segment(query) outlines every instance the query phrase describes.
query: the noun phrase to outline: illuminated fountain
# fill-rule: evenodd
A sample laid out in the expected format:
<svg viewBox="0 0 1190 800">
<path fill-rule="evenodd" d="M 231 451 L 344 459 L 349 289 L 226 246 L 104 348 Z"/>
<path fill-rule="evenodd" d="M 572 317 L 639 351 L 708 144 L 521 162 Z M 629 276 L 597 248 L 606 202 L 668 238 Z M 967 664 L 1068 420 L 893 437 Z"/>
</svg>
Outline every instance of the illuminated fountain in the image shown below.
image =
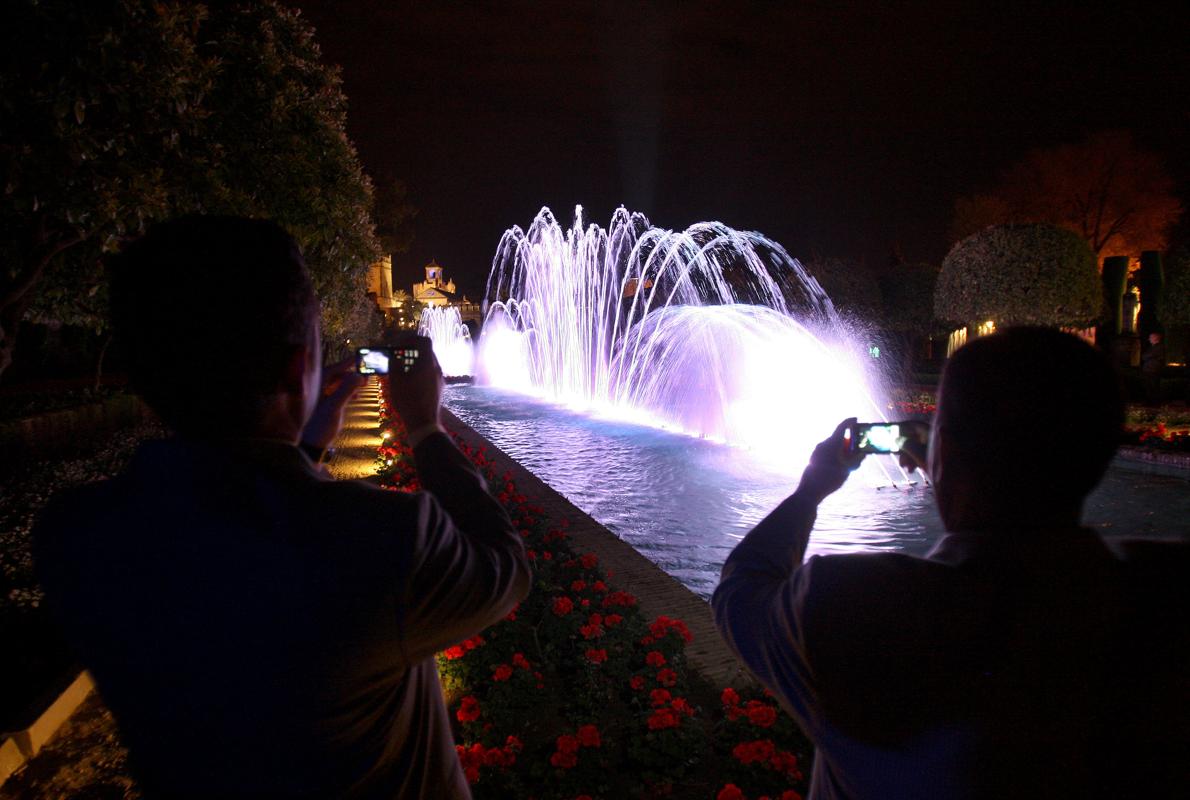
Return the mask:
<svg viewBox="0 0 1190 800">
<path fill-rule="evenodd" d="M 803 462 L 815 443 L 845 417 L 882 418 L 865 349 L 853 342 L 818 282 L 778 244 L 757 233 L 736 231 L 720 223 L 699 223 L 680 233 L 653 227 L 643 215 L 617 209 L 607 230 L 593 224 L 585 229 L 580 206 L 571 229 L 565 231 L 544 207 L 525 232 L 517 226 L 506 232 L 499 245 L 487 287 L 487 314 L 479 349 L 479 376 L 487 385 L 531 394 L 597 416 L 631 420 L 745 448 L 766 457 Z"/>
<path fill-rule="evenodd" d="M 482 385 L 448 387 L 444 401 L 458 417 L 692 590 L 708 598 L 727 555 L 744 534 L 789 494 L 809 453 L 843 418 L 880 419 L 878 381 L 864 347 L 845 329 L 820 287 L 782 247 L 758 234 L 738 232 L 718 223 L 702 223 L 679 233 L 653 228 L 643 216 L 619 209 L 607 230 L 583 224 L 580 213 L 567 231 L 543 208 L 526 232 L 514 227 L 501 240 L 487 288 L 488 311 L 478 349 L 477 372 Z M 924 556 L 943 532 L 931 492 L 904 490 L 906 478 L 889 456 L 869 456 L 862 470 L 820 505 L 808 554 L 892 551 Z M 1190 495 L 1182 478 L 1171 489 L 1115 468 L 1087 504 L 1087 524 L 1108 524 L 1114 534 L 1190 536 Z M 1152 508 L 1165 516 L 1154 526 Z"/>
<path fill-rule="evenodd" d="M 433 349 L 445 376 L 451 377 L 468 376 L 473 375 L 474 352 L 470 330 L 462 321 L 459 309 L 452 307 L 427 306 L 422 311 L 419 323 L 419 334 L 430 338 L 433 344 Z"/>
</svg>

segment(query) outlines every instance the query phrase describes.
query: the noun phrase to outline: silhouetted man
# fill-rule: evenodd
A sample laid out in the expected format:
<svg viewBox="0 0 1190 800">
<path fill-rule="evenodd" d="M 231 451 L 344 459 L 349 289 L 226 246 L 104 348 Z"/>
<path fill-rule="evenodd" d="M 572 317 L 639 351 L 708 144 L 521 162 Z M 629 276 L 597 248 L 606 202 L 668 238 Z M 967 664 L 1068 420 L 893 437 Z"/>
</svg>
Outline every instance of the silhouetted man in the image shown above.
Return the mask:
<svg viewBox="0 0 1190 800">
<path fill-rule="evenodd" d="M 946 534 L 925 559 L 894 553 L 803 558 L 819 502 L 840 487 L 860 459 L 844 455 L 844 424 L 817 447 L 796 491 L 746 537 L 726 561 L 713 601 L 717 625 L 742 660 L 779 698 L 816 744 L 812 798 L 1187 797 L 1190 667 L 1187 661 L 1189 558 L 1186 543 L 1132 541 L 1108 546 L 1093 531 L 1079 527 L 1084 499 L 1103 476 L 1118 441 L 1124 413 L 1116 379 L 1103 356 L 1075 337 L 1043 329 L 1012 329 L 968 343 L 946 364 L 929 449 L 929 469 Z"/>
<path fill-rule="evenodd" d="M 1161 388 L 1161 377 L 1165 367 L 1166 354 L 1162 331 L 1152 331 L 1148 337 L 1148 343 L 1141 358 L 1141 371 L 1145 394 L 1145 402 L 1154 405 L 1160 405 L 1162 399 Z"/>
<path fill-rule="evenodd" d="M 48 599 L 116 718 L 148 797 L 243 798 L 464 798 L 470 796 L 456 756 L 432 654 L 502 618 L 527 592 L 531 576 L 519 536 L 477 472 L 438 425 L 441 373 L 432 357 L 391 381 L 393 404 L 404 419 L 425 493 L 397 494 L 360 481 L 331 481 L 308 456 L 333 441 L 351 385 L 321 402 L 319 305 L 296 242 L 273 223 L 233 218 L 190 217 L 157 226 L 118 257 L 112 272 L 112 314 L 134 387 L 176 435 L 142 447 L 126 472 L 115 479 L 53 497 L 36 532 L 36 561 Z"/>
</svg>

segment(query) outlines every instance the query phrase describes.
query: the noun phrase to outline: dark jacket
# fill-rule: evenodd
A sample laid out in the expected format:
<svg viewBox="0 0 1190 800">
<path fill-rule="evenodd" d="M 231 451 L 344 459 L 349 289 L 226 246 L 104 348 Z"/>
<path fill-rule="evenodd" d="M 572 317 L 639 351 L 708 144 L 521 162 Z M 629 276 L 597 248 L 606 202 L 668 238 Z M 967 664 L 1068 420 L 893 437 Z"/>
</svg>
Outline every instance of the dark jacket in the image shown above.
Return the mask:
<svg viewBox="0 0 1190 800">
<path fill-rule="evenodd" d="M 432 434 L 414 451 L 425 493 L 397 494 L 360 481 L 330 481 L 295 447 L 273 442 L 239 442 L 215 446 L 174 440 L 143 445 L 127 472 L 115 479 L 54 496 L 35 532 L 36 564 L 49 602 L 118 722 L 139 778 L 150 797 L 467 798 L 432 655 L 501 619 L 526 593 L 532 579 L 519 536 L 475 469 L 444 434 Z"/>
<path fill-rule="evenodd" d="M 1083 529 L 950 533 L 924 558 L 879 553 L 803 558 L 815 507 L 795 494 L 748 536 L 729 556 L 713 600 L 716 623 L 739 657 L 797 719 L 816 745 L 812 798 L 1166 797 L 1186 789 L 1190 747 L 1190 666 L 1188 662 L 1190 550 L 1183 542 L 1132 542 L 1113 553 L 1095 533 Z"/>
</svg>

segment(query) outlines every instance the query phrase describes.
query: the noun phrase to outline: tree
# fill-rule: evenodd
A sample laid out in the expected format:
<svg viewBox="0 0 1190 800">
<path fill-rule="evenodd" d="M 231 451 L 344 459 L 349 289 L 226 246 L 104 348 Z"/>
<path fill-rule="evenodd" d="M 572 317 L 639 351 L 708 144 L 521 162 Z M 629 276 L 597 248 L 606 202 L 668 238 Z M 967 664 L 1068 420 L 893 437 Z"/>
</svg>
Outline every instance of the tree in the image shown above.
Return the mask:
<svg viewBox="0 0 1190 800">
<path fill-rule="evenodd" d="M 1190 250 L 1182 250 L 1170 257 L 1170 263 L 1167 275 L 1162 316 L 1168 324 L 1178 326 L 1190 326 Z"/>
<path fill-rule="evenodd" d="M 312 29 L 297 13 L 271 2 L 241 4 L 213 14 L 202 34 L 219 66 L 208 101 L 207 148 L 196 163 L 212 166 L 192 172 L 186 187 L 194 187 L 195 204 L 209 211 L 271 218 L 287 229 L 300 243 L 323 307 L 323 335 L 329 339 L 347 338 L 346 324 L 366 295 L 367 267 L 380 255 L 371 217 L 372 189 L 346 132 L 346 104 L 338 72 L 324 63 Z"/>
<path fill-rule="evenodd" d="M 419 212 L 410 201 L 408 195 L 408 188 L 404 181 L 389 175 L 385 175 L 376 179 L 374 189 L 373 217 L 376 223 L 376 232 L 382 252 L 391 256 L 407 251 L 414 238 L 413 221 Z"/>
<path fill-rule="evenodd" d="M 87 3 L 21 0 L 4 4 L 0 22 L 0 175 L 4 188 L 0 206 L 0 375 L 10 365 L 19 327 L 43 283 L 50 283 L 41 300 L 43 310 L 68 321 L 90 316 L 102 299 L 97 297 L 102 278 L 98 254 L 115 249 L 122 238 L 142 229 L 146 221 L 163 216 L 174 209 L 172 175 L 185 167 L 208 112 L 201 103 L 210 86 L 212 65 L 199 54 L 194 34 L 204 15 L 202 7 L 137 2 Z M 46 281 L 52 267 L 70 280 Z M 79 306 L 76 296 L 93 301 Z"/>
<path fill-rule="evenodd" d="M 209 16 L 202 5 L 129 0 L 87 4 L 58 0 L 20 0 L 5 5 L 0 45 L 7 63 L 0 79 L 0 158 L 6 192 L 0 199 L 0 258 L 0 374 L 9 365 L 19 322 L 30 308 L 42 316 L 105 325 L 106 300 L 100 257 L 153 221 L 188 212 L 240 214 L 274 219 L 292 233 L 302 247 L 323 305 L 324 334 L 337 339 L 365 289 L 366 269 L 378 251 L 370 215 L 372 190 L 345 130 L 346 102 L 337 72 L 323 63 L 311 29 L 298 14 L 271 2 L 213 6 Z"/>
<path fill-rule="evenodd" d="M 1096 259 L 1085 241 L 1071 231 L 1044 224 L 1008 224 L 993 226 L 966 238 L 954 246 L 944 260 L 937 282 L 934 307 L 937 318 L 962 325 L 991 320 L 998 325 L 1035 325 L 1085 327 L 1101 317 L 1103 302 Z"/>
<path fill-rule="evenodd" d="M 815 257 L 803 264 L 806 269 L 819 283 L 843 318 L 870 325 L 878 322 L 881 314 L 881 302 L 880 291 L 874 271 L 861 262 L 848 259 L 828 257 Z"/>
<path fill-rule="evenodd" d="M 956 241 L 993 224 L 1038 222 L 1051 224 L 1073 231 L 1086 241 L 1096 256 L 1135 255 L 1144 250 L 1163 250 L 1169 232 L 1182 213 L 1182 204 L 1173 193 L 1174 185 L 1156 154 L 1136 149 L 1130 134 L 1122 130 L 1097 133 L 1078 144 L 1035 150 L 1003 173 L 994 191 L 956 200 L 953 234 Z"/>
<path fill-rule="evenodd" d="M 934 297 L 939 271 L 933 265 L 922 263 L 913 264 L 901 262 L 894 264 L 879 277 L 878 282 L 882 303 L 881 326 L 887 335 L 895 361 L 899 361 L 902 371 L 912 375 L 919 352 L 928 350 L 928 338 L 941 327 L 934 312 Z"/>
</svg>

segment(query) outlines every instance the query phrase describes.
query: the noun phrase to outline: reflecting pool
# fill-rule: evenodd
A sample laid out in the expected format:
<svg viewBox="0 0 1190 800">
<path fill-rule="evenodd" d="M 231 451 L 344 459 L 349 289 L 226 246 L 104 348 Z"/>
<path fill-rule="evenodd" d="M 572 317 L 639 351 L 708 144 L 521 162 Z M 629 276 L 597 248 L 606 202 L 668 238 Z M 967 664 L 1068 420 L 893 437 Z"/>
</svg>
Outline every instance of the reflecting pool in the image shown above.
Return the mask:
<svg viewBox="0 0 1190 800">
<path fill-rule="evenodd" d="M 626 422 L 583 415 L 514 392 L 479 386 L 449 386 L 443 403 L 460 418 L 579 507 L 699 595 L 708 598 L 716 583 L 721 565 L 736 542 L 795 487 L 797 474 L 775 468 L 771 459 L 754 458 L 749 452 L 698 438 Z M 943 531 L 929 486 L 891 483 L 888 476 L 900 473 L 869 464 L 822 504 L 809 547 L 810 554 L 887 550 L 924 555 Z M 1137 536 L 1190 539 L 1190 478 L 1118 461 L 1088 501 L 1085 521 L 1108 537 Z"/>
</svg>

